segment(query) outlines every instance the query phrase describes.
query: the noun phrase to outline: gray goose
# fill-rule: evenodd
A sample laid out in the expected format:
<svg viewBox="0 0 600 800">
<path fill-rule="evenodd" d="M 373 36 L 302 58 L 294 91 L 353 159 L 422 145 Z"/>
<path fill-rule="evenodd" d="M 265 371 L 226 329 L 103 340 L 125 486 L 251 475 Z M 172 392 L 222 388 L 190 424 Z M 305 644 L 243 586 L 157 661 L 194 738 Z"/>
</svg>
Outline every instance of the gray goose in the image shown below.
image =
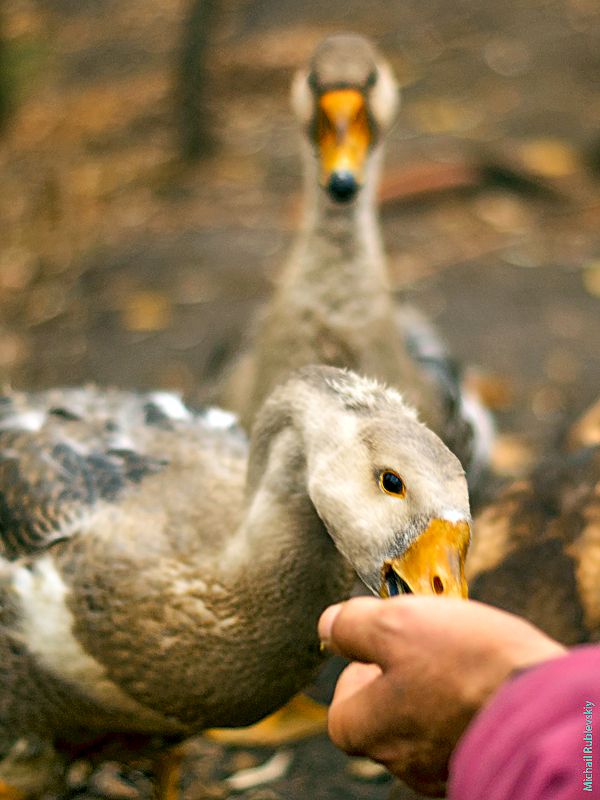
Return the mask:
<svg viewBox="0 0 600 800">
<path fill-rule="evenodd" d="M 417 408 L 423 420 L 444 440 L 465 466 L 471 488 L 476 484 L 490 453 L 493 427 L 488 412 L 462 387 L 459 371 L 434 329 L 416 309 L 397 301 L 390 289 L 386 260 L 381 240 L 376 202 L 384 139 L 395 118 L 400 98 L 391 68 L 373 46 L 360 35 L 340 34 L 325 39 L 316 49 L 307 67 L 296 74 L 292 87 L 292 105 L 303 134 L 304 208 L 302 227 L 270 301 L 257 324 L 252 349 L 230 372 L 219 399 L 222 405 L 239 411 L 243 425 L 248 427 L 265 397 L 288 371 L 314 362 L 346 367 L 399 387 L 405 397 Z"/>
<path fill-rule="evenodd" d="M 88 388 L 12 394 L 0 399 L 0 794 L 40 793 L 57 739 L 75 746 L 104 733 L 183 737 L 211 726 L 247 726 L 280 706 L 309 681 L 322 661 L 315 626 L 323 607 L 348 596 L 357 574 L 373 593 L 385 596 L 405 590 L 464 595 L 463 564 L 471 532 L 465 473 L 457 459 L 394 390 L 346 371 L 320 365 L 295 372 L 268 397 L 258 415 L 249 441 L 230 416 L 216 410 L 193 412 L 175 396 Z"/>
</svg>

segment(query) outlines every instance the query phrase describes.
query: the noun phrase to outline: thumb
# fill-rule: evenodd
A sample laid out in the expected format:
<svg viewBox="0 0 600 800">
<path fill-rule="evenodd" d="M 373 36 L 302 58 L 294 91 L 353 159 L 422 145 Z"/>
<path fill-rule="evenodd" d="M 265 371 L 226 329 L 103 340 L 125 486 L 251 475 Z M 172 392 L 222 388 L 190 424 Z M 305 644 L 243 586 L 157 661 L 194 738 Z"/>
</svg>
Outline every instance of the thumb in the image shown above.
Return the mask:
<svg viewBox="0 0 600 800">
<path fill-rule="evenodd" d="M 324 645 L 331 651 L 355 661 L 366 663 L 375 663 L 385 666 L 388 661 L 391 645 L 391 632 L 382 622 L 381 614 L 385 601 L 375 598 L 359 597 L 330 607 L 323 612 L 319 621 L 319 636 Z"/>
</svg>

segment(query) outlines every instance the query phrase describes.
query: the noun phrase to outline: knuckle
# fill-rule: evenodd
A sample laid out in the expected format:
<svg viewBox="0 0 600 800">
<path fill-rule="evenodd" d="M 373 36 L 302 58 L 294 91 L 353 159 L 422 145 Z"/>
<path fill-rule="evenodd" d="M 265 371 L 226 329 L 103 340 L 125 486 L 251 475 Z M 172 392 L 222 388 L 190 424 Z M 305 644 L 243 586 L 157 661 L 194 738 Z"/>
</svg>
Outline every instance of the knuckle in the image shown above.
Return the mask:
<svg viewBox="0 0 600 800">
<path fill-rule="evenodd" d="M 328 733 L 331 740 L 336 746 L 343 750 L 347 750 L 347 738 L 344 725 L 336 708 L 332 706 L 330 709 L 328 717 Z"/>
<path fill-rule="evenodd" d="M 351 723 L 347 720 L 343 714 L 338 712 L 336 708 L 330 708 L 328 719 L 328 731 L 331 741 L 339 748 L 350 755 L 363 753 L 362 743 L 360 737 L 354 729 Z"/>
</svg>

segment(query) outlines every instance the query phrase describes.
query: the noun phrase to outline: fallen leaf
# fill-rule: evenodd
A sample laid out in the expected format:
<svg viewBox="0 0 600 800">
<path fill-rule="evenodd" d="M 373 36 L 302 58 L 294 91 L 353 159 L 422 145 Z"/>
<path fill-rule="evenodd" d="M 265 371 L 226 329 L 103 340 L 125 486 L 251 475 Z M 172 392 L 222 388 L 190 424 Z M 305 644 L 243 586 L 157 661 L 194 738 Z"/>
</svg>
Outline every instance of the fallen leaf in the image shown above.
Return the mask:
<svg viewBox="0 0 600 800">
<path fill-rule="evenodd" d="M 571 428 L 568 435 L 567 444 L 569 449 L 574 450 L 580 447 L 586 447 L 600 445 L 600 399 L 595 404 L 584 413 L 575 423 Z"/>
<path fill-rule="evenodd" d="M 464 383 L 468 389 L 476 395 L 487 408 L 494 410 L 505 410 L 511 407 L 515 401 L 515 391 L 514 384 L 511 378 L 505 375 L 489 373 L 471 367 L 468 368 L 464 377 Z"/>
<path fill-rule="evenodd" d="M 531 140 L 520 145 L 519 154 L 526 168 L 538 175 L 550 178 L 557 178 L 570 175 L 577 171 L 579 165 L 576 150 L 568 143 L 559 139 L 543 138 Z"/>
<path fill-rule="evenodd" d="M 255 767 L 239 771 L 229 776 L 225 781 L 227 785 L 236 791 L 244 791 L 268 783 L 274 782 L 285 777 L 292 762 L 293 754 L 291 750 L 279 750 L 263 764 Z"/>
<path fill-rule="evenodd" d="M 524 203 L 519 199 L 507 192 L 491 191 L 484 193 L 474 201 L 474 211 L 479 218 L 501 232 L 520 232 L 526 229 L 530 221 L 530 214 Z"/>
<path fill-rule="evenodd" d="M 17 291 L 25 289 L 31 282 L 35 275 L 36 268 L 34 255 L 27 250 L 19 247 L 13 246 L 5 250 L 0 256 L 0 288 L 4 290 L 13 291 Z"/>
<path fill-rule="evenodd" d="M 533 412 L 538 419 L 542 419 L 551 417 L 563 410 L 564 402 L 564 395 L 556 386 L 545 386 L 534 393 L 531 402 L 531 407 Z"/>
<path fill-rule="evenodd" d="M 238 771 L 255 767 L 260 764 L 260 759 L 254 754 L 244 750 L 245 751 L 234 752 L 231 756 L 229 767 L 233 771 Z"/>
<path fill-rule="evenodd" d="M 63 287 L 59 281 L 42 283 L 32 288 L 27 296 L 25 311 L 26 317 L 29 323 L 33 325 L 44 323 L 60 315 L 65 309 L 67 305 L 67 298 Z"/>
<path fill-rule="evenodd" d="M 491 465 L 494 473 L 501 476 L 517 478 L 526 474 L 535 462 L 535 453 L 530 443 L 521 436 L 514 434 L 503 434 L 498 436 L 494 444 L 491 461 Z"/>
<path fill-rule="evenodd" d="M 438 98 L 414 103 L 406 108 L 407 113 L 413 120 L 416 128 L 425 133 L 451 133 L 469 130 L 475 127 L 481 120 L 481 113 L 474 108 L 442 98 Z"/>
<path fill-rule="evenodd" d="M 586 290 L 590 295 L 600 297 L 600 260 L 598 261 L 594 261 L 585 268 L 582 274 L 583 283 Z"/>
<path fill-rule="evenodd" d="M 544 360 L 544 372 L 550 380 L 559 383 L 574 383 L 580 375 L 582 365 L 576 354 L 570 349 L 558 347 L 551 350 Z"/>
<path fill-rule="evenodd" d="M 172 314 L 172 309 L 170 299 L 160 292 L 152 291 L 137 291 L 126 296 L 122 311 L 123 324 L 126 329 L 132 331 L 152 331 L 163 330 L 169 325 Z"/>
<path fill-rule="evenodd" d="M 384 766 L 368 758 L 357 758 L 350 758 L 347 768 L 348 773 L 353 777 L 366 782 L 385 780 L 389 778 L 390 774 Z"/>
<path fill-rule="evenodd" d="M 507 38 L 495 38 L 485 44 L 482 51 L 483 59 L 494 72 L 506 77 L 512 77 L 526 73 L 531 66 L 531 53 L 526 43 L 520 40 Z"/>
</svg>

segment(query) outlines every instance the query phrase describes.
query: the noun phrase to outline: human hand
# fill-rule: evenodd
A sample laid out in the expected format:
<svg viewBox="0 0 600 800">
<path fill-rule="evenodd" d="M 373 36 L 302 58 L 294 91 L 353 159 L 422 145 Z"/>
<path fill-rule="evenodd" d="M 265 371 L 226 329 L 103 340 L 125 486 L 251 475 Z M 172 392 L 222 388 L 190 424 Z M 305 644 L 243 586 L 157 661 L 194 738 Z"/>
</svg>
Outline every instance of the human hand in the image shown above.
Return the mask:
<svg viewBox="0 0 600 800">
<path fill-rule="evenodd" d="M 368 756 L 382 763 L 392 772 L 418 791 L 433 796 L 444 793 L 450 755 L 470 720 L 513 671 L 565 654 L 566 649 L 521 618 L 477 602 L 450 598 L 424 597 L 410 595 L 386 600 L 360 597 L 324 610 L 319 623 L 319 636 L 328 649 L 354 660 L 340 676 L 329 712 L 329 734 L 335 744 L 350 754 Z"/>
</svg>

